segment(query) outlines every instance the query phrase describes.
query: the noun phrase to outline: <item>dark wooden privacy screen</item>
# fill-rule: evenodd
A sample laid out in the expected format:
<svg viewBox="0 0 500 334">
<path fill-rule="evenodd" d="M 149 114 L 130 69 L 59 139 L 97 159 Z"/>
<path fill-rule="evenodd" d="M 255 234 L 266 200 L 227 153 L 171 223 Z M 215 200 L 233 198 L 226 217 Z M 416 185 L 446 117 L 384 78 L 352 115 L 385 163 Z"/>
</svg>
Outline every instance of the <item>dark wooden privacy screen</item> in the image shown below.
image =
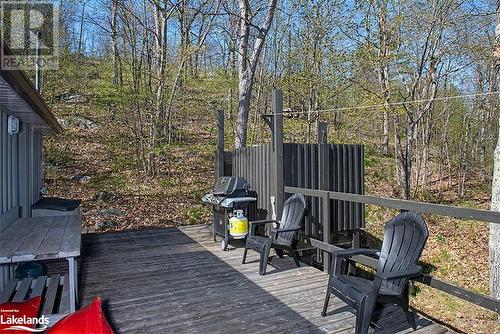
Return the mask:
<svg viewBox="0 0 500 334">
<path fill-rule="evenodd" d="M 347 192 L 357 194 L 363 194 L 364 184 L 364 171 L 363 167 L 364 149 L 362 145 L 324 144 L 306 144 L 284 143 L 283 148 L 283 182 L 285 186 L 312 188 L 318 188 L 326 190 Z M 258 199 L 250 211 L 250 219 L 269 219 L 272 212 L 270 197 L 276 193 L 275 182 L 273 151 L 271 143 L 257 146 L 242 148 L 231 152 L 232 158 L 232 175 L 243 177 L 251 184 L 253 193 Z M 357 230 L 364 227 L 364 204 L 359 203 L 331 200 L 328 220 L 324 220 L 321 214 L 321 200 L 316 197 L 309 197 L 303 232 L 304 237 L 323 238 L 323 232 L 333 233 L 337 232 Z M 330 226 L 324 227 L 322 222 L 329 222 Z"/>
</svg>

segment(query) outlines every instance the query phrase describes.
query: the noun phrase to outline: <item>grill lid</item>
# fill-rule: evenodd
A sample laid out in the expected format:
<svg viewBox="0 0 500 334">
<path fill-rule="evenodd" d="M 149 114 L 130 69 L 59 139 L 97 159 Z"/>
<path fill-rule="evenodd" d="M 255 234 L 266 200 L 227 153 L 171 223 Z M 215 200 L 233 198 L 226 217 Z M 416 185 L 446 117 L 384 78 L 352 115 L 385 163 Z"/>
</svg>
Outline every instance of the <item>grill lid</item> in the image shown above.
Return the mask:
<svg viewBox="0 0 500 334">
<path fill-rule="evenodd" d="M 215 184 L 213 190 L 212 194 L 220 196 L 229 196 L 233 194 L 243 190 L 245 191 L 249 189 L 249 185 L 244 178 L 240 177 L 230 176 L 232 177 L 220 177 Z"/>
</svg>

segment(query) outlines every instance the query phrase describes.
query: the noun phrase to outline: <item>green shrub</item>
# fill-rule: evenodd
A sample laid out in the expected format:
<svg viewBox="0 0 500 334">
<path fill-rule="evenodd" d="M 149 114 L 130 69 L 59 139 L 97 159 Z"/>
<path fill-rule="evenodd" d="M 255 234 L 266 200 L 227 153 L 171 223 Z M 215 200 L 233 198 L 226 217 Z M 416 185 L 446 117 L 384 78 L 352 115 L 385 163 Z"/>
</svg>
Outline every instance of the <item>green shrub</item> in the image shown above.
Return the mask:
<svg viewBox="0 0 500 334">
<path fill-rule="evenodd" d="M 190 207 L 182 209 L 182 214 L 189 224 L 193 224 L 200 223 L 203 217 L 204 213 L 204 207 L 201 205 L 194 205 Z"/>
<path fill-rule="evenodd" d="M 44 148 L 44 162 L 49 165 L 56 167 L 64 167 L 69 165 L 75 161 L 68 150 L 60 147 L 56 145 L 47 144 Z"/>
<path fill-rule="evenodd" d="M 127 182 L 123 176 L 119 175 L 113 175 L 109 173 L 105 173 L 93 176 L 92 177 L 87 185 L 95 190 L 102 191 L 114 191 L 123 190 L 127 186 Z"/>
<path fill-rule="evenodd" d="M 440 234 L 437 234 L 436 237 L 437 242 L 442 245 L 446 243 L 446 239 L 444 235 Z"/>
<path fill-rule="evenodd" d="M 159 179 L 159 183 L 162 188 L 166 188 L 167 189 L 172 187 L 176 185 L 175 181 L 169 178 L 165 177 Z"/>
</svg>

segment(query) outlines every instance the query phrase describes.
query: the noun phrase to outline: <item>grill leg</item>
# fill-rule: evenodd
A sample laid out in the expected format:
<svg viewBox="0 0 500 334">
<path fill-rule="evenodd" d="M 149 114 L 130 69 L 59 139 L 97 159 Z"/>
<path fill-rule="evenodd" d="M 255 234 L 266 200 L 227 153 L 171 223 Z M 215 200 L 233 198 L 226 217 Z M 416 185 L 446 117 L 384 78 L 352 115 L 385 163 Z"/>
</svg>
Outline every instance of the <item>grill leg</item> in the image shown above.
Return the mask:
<svg viewBox="0 0 500 334">
<path fill-rule="evenodd" d="M 242 264 L 245 264 L 247 254 L 248 248 L 247 250 L 246 245 L 244 251 L 243 255 Z"/>
<path fill-rule="evenodd" d="M 218 216 L 216 214 L 215 208 L 213 211 L 213 238 L 214 242 L 217 242 L 216 235 L 216 224 L 218 224 L 217 220 Z"/>
<path fill-rule="evenodd" d="M 228 218 L 228 213 L 226 208 L 224 211 L 224 228 L 225 238 L 224 236 L 227 245 L 229 245 L 229 241 Z"/>
</svg>

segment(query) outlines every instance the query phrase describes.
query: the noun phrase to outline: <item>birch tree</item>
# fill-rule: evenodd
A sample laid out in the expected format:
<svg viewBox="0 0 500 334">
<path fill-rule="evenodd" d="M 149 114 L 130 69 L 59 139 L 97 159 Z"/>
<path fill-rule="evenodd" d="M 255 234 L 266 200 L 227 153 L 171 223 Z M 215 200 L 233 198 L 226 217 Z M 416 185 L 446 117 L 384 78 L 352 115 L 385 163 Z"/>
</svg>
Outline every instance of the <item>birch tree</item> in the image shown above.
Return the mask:
<svg viewBox="0 0 500 334">
<path fill-rule="evenodd" d="M 490 224 L 489 254 L 490 256 L 490 292 L 493 297 L 500 300 L 500 226 L 499 222 Z M 500 211 L 500 117 L 498 123 L 499 135 L 494 156 L 494 165 L 492 187 L 492 191 L 491 210 L 496 211 Z M 497 1 L 496 9 L 497 17 L 497 22 L 495 32 L 495 67 L 497 86 L 500 81 L 500 1 Z"/>
<path fill-rule="evenodd" d="M 374 1 L 374 5 L 376 13 L 378 33 L 378 81 L 384 104 L 383 121 L 382 151 L 384 155 L 389 155 L 389 113 L 394 111 L 391 105 L 391 94 L 389 70 L 392 49 L 394 46 L 392 41 L 395 29 L 391 26 L 388 12 L 391 5 L 390 1 L 386 0 Z"/>
<path fill-rule="evenodd" d="M 273 21 L 277 0 L 268 0 L 263 25 L 260 27 L 255 24 L 255 15 L 252 11 L 250 0 L 239 0 L 239 21 L 238 69 L 239 88 L 238 105 L 235 128 L 235 148 L 246 147 L 250 100 L 256 71 L 259 59 L 268 33 Z M 251 46 L 252 39 L 255 29 L 257 32 L 253 42 L 253 46 Z"/>
</svg>

